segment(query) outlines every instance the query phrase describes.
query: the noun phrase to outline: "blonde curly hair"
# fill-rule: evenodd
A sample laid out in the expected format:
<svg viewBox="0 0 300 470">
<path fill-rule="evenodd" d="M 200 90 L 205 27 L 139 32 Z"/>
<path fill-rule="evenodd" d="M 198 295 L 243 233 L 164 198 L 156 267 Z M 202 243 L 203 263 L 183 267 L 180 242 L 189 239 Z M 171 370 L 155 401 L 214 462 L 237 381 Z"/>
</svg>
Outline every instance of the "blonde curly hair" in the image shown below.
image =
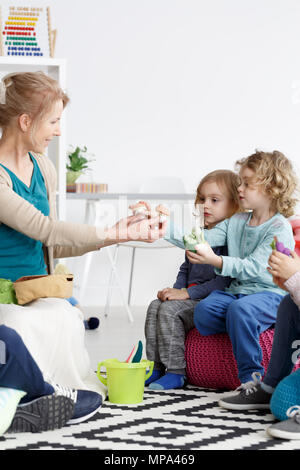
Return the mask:
<svg viewBox="0 0 300 470">
<path fill-rule="evenodd" d="M 282 153 L 276 150 L 272 152 L 265 152 L 256 150 L 254 154 L 239 160 L 235 164 L 236 170 L 241 171 L 242 168 L 246 167 L 252 170 L 255 174 L 254 180 L 255 184 L 263 187 L 263 191 L 273 200 L 271 207 L 275 212 L 279 212 L 286 217 L 290 217 L 294 214 L 294 210 L 298 200 L 296 196 L 299 190 L 298 180 L 293 168 L 292 164 L 288 158 Z"/>
</svg>

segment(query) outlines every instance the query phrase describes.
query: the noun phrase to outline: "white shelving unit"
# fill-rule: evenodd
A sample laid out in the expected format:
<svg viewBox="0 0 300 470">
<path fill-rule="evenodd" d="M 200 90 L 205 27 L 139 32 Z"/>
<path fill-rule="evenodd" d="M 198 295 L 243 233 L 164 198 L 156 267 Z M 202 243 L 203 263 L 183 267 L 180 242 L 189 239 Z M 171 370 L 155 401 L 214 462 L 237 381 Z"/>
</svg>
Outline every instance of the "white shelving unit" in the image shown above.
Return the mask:
<svg viewBox="0 0 300 470">
<path fill-rule="evenodd" d="M 62 89 L 66 90 L 66 60 L 63 59 L 25 57 L 12 57 L 0 56 L 0 79 L 5 75 L 9 73 L 20 72 L 29 72 L 42 71 L 58 81 Z M 58 177 L 58 211 L 60 220 L 66 220 L 66 150 L 66 125 L 65 114 L 64 112 L 61 122 L 61 136 L 58 138 L 53 140 L 49 146 L 48 155 L 56 166 Z"/>
</svg>

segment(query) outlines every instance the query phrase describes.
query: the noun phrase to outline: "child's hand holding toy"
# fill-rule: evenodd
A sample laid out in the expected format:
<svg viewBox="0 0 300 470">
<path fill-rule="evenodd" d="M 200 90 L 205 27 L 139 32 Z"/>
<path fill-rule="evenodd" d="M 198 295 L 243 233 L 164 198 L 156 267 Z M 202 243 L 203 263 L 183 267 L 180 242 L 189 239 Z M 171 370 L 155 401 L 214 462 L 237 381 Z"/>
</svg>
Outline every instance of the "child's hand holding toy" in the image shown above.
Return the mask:
<svg viewBox="0 0 300 470">
<path fill-rule="evenodd" d="M 282 278 L 284 282 L 285 281 L 298 271 L 300 271 L 300 257 L 292 250 L 289 257 L 278 251 L 273 251 L 269 259 L 269 265 L 268 270 L 273 276 Z"/>
<path fill-rule="evenodd" d="M 276 237 L 274 237 L 275 242 L 271 245 L 273 249 L 272 253 L 269 258 L 269 266 L 267 269 L 273 277 L 273 280 L 276 285 L 285 290 L 284 282 L 288 279 L 294 274 L 298 271 L 300 271 L 300 258 L 295 251 L 291 251 L 283 246 L 283 244 L 278 242 Z"/>
<path fill-rule="evenodd" d="M 211 264 L 216 267 L 221 269 L 223 264 L 222 257 L 216 255 L 210 246 L 205 240 L 203 227 L 196 225 L 192 230 L 190 234 L 183 236 L 183 242 L 186 250 L 186 254 L 189 261 L 193 264 Z"/>
<path fill-rule="evenodd" d="M 190 251 L 186 251 L 187 257 L 192 264 L 210 264 L 219 269 L 222 269 L 223 261 L 221 256 L 216 255 L 210 245 L 206 242 L 195 245 L 196 253 Z"/>
</svg>

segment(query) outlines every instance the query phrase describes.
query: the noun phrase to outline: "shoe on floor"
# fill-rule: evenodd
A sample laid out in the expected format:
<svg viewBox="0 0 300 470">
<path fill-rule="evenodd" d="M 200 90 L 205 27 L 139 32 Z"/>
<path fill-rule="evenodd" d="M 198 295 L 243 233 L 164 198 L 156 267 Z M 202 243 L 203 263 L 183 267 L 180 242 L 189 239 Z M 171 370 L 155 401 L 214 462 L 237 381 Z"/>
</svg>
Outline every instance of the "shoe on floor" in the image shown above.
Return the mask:
<svg viewBox="0 0 300 470">
<path fill-rule="evenodd" d="M 238 394 L 229 395 L 218 401 L 219 406 L 226 409 L 235 410 L 267 409 L 271 408 L 270 407 L 270 402 L 273 394 L 267 392 L 262 389 L 261 384 L 261 374 L 257 372 L 253 372 L 252 377 L 253 381 L 248 382 L 244 384 L 237 388 Z"/>
<path fill-rule="evenodd" d="M 267 432 L 269 436 L 282 439 L 295 440 L 300 440 L 300 406 L 292 406 L 287 410 L 286 414 L 288 418 L 287 420 L 281 421 L 272 425 L 267 428 Z"/>
<path fill-rule="evenodd" d="M 40 397 L 30 402 L 18 406 L 10 427 L 9 426 L 8 433 L 30 432 L 34 433 L 62 428 L 74 414 L 74 401 L 64 396 L 57 396 L 54 394 Z"/>
<path fill-rule="evenodd" d="M 51 383 L 55 391 L 55 396 L 64 396 L 71 399 L 74 403 L 74 412 L 72 417 L 68 420 L 67 424 L 75 424 L 83 422 L 89 419 L 98 412 L 102 405 L 102 396 L 96 392 L 84 390 L 76 390 L 66 387 Z"/>
<path fill-rule="evenodd" d="M 20 401 L 26 394 L 26 392 L 18 390 L 7 388 L 2 388 L 1 386 L 0 391 L 0 436 L 6 432 L 10 426 L 15 415 L 18 405 Z"/>
<path fill-rule="evenodd" d="M 93 330 L 98 328 L 100 323 L 100 320 L 96 317 L 91 317 L 87 320 L 84 320 L 84 325 L 86 330 Z"/>
</svg>

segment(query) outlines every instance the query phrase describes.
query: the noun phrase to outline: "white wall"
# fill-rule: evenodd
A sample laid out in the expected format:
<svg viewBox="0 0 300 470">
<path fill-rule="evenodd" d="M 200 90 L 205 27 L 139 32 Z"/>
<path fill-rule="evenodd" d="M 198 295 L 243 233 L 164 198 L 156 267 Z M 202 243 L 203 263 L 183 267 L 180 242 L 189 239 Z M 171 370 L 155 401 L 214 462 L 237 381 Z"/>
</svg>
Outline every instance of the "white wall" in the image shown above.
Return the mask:
<svg viewBox="0 0 300 470">
<path fill-rule="evenodd" d="M 87 143 L 91 151 L 97 154 L 98 177 L 108 182 L 111 190 L 136 188 L 147 175 L 182 175 L 189 190 L 194 190 L 202 174 L 221 166 L 232 167 L 234 161 L 257 148 L 280 149 L 295 161 L 299 154 L 300 79 L 299 44 L 300 5 L 298 0 L 147 0 L 73 1 L 67 17 L 62 17 L 64 9 L 70 2 L 61 0 L 52 7 L 59 33 L 56 55 L 68 57 L 68 86 L 72 100 L 68 115 L 68 129 L 71 142 Z"/>
<path fill-rule="evenodd" d="M 300 0 L 84 0 L 47 1 L 26 1 L 34 5 L 50 5 L 52 13 L 52 26 L 58 29 L 56 56 L 68 59 L 68 91 L 72 100 L 67 112 L 68 143 L 76 145 L 87 145 L 89 150 L 97 155 L 93 175 L 94 181 L 107 182 L 111 191 L 135 191 L 147 177 L 157 175 L 183 176 L 188 191 L 194 191 L 201 177 L 206 173 L 217 168 L 232 168 L 235 160 L 251 153 L 257 148 L 266 150 L 281 149 L 296 165 L 300 152 L 299 126 L 300 106 L 300 66 L 299 55 L 300 33 Z M 172 284 L 183 254 L 176 248 L 165 253 L 162 258 L 161 253 L 138 255 L 133 300 L 135 304 L 147 304 L 159 288 Z M 96 255 L 94 275 L 103 279 L 109 274 L 104 252 Z M 68 202 L 68 219 L 81 221 L 83 217 L 83 203 Z M 124 248 L 120 261 L 120 274 L 127 287 L 129 254 Z M 102 303 L 105 293 L 105 289 L 89 292 L 87 303 Z M 78 260 L 70 265 L 79 276 L 82 264 Z M 112 300 L 118 304 L 119 299 L 117 295 Z"/>
</svg>

